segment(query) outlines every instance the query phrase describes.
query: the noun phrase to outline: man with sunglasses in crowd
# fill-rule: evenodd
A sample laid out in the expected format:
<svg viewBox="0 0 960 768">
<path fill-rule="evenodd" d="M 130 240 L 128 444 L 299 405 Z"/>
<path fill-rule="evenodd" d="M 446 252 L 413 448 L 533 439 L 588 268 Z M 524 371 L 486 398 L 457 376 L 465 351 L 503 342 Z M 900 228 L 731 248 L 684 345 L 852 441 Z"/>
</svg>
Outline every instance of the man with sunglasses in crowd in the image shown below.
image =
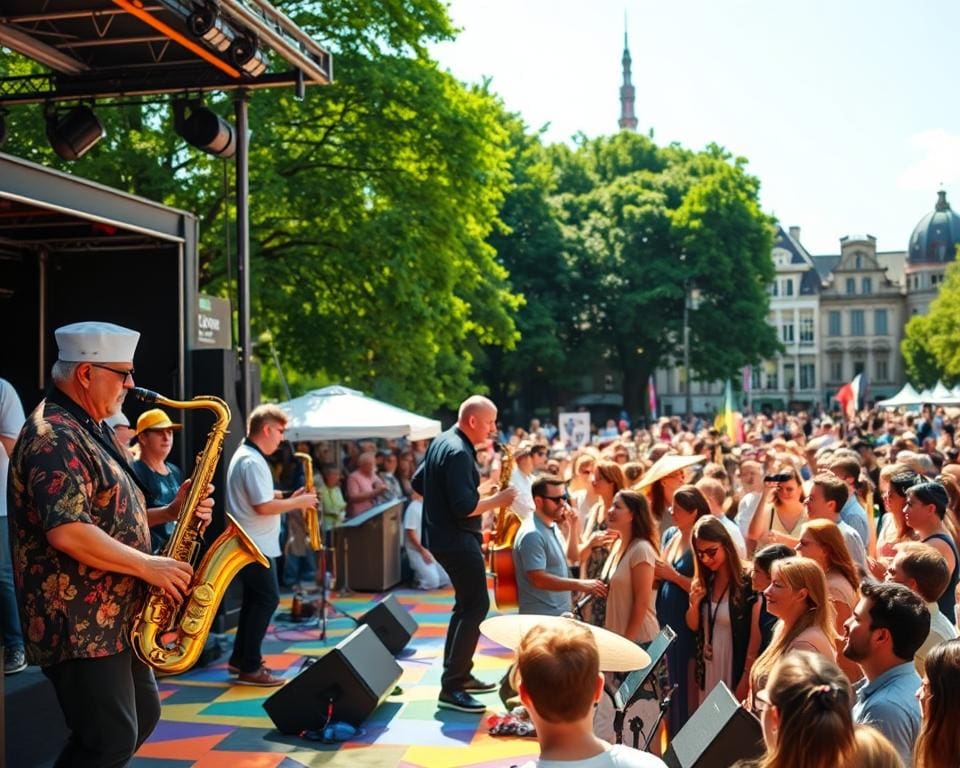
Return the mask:
<svg viewBox="0 0 960 768">
<path fill-rule="evenodd" d="M 513 557 L 517 578 L 519 613 L 558 616 L 572 609 L 571 592 L 578 591 L 601 597 L 606 596 L 606 586 L 601 579 L 569 579 L 566 555 L 567 543 L 563 539 L 558 524 L 570 510 L 568 496 L 562 478 L 552 475 L 543 475 L 532 484 L 532 495 L 535 513 L 521 524 L 514 543 Z"/>
<path fill-rule="evenodd" d="M 543 475 L 534 482 L 531 489 L 535 512 L 522 522 L 514 542 L 513 556 L 518 592 L 519 614 L 558 616 L 573 611 L 572 594 L 576 591 L 603 598 L 607 592 L 607 584 L 599 579 L 570 579 L 566 556 L 567 546 L 558 524 L 566 514 L 572 513 L 563 479 L 554 475 Z M 512 681 L 512 667 L 501 681 L 500 697 L 507 707 L 519 703 Z"/>
</svg>

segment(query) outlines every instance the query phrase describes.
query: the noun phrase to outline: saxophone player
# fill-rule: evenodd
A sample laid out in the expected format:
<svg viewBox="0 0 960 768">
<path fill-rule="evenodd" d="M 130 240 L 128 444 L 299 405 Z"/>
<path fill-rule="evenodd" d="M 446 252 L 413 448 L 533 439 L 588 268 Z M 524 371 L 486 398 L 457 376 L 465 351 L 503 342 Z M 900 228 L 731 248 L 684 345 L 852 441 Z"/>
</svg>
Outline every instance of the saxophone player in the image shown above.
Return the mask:
<svg viewBox="0 0 960 768">
<path fill-rule="evenodd" d="M 424 497 L 422 542 L 448 574 L 455 590 L 456 599 L 447 632 L 438 707 L 481 714 L 486 706 L 470 694 L 495 690 L 497 685 L 478 680 L 472 675 L 473 658 L 479 638 L 479 626 L 489 610 L 485 562 L 481 549 L 481 518 L 484 512 L 511 504 L 517 496 L 516 489 L 509 486 L 491 496 L 480 498 L 475 447 L 496 433 L 497 408 L 488 398 L 476 395 L 464 400 L 459 409 L 457 423 L 439 436 L 430 444 L 423 462 L 412 480 L 413 489 Z"/>
<path fill-rule="evenodd" d="M 267 558 L 271 560 L 279 556 L 280 514 L 318 505 L 317 494 L 302 487 L 286 498 L 279 491 L 275 491 L 267 457 L 277 451 L 283 441 L 288 415 L 277 405 L 265 404 L 255 407 L 249 417 L 245 439 L 232 456 L 227 472 L 226 489 L 226 509 L 236 518 Z M 241 569 L 236 578 L 242 587 L 242 601 L 234 645 L 227 669 L 237 675 L 239 684 L 268 687 L 282 685 L 283 679 L 274 675 L 263 663 L 261 648 L 270 620 L 279 603 L 279 591 L 276 568 L 253 562 Z"/>
<path fill-rule="evenodd" d="M 134 386 L 133 360 L 140 333 L 105 322 L 80 322 L 55 330 L 59 356 L 52 369 L 52 387 L 26 421 L 15 446 L 10 467 L 10 520 L 14 575 L 28 661 L 39 666 L 54 686 L 70 735 L 56 764 L 75 766 L 123 766 L 152 732 L 160 716 L 160 702 L 153 670 L 136 657 L 130 645 L 130 625 L 140 610 L 149 583 L 181 601 L 191 585 L 192 567 L 186 562 L 151 554 L 149 526 L 177 520 L 190 481 L 182 485 L 170 505 L 147 509 L 143 491 L 106 419 L 120 411 L 126 392 Z M 204 527 L 210 521 L 213 499 L 205 498 L 196 509 Z"/>
</svg>

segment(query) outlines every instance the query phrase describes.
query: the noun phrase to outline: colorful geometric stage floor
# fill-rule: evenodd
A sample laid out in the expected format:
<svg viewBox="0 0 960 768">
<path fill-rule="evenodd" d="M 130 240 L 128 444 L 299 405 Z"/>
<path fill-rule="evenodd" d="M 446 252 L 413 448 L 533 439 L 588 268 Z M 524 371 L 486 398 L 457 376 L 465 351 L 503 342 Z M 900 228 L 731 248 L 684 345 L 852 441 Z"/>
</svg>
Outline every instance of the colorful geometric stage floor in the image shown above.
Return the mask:
<svg viewBox="0 0 960 768">
<path fill-rule="evenodd" d="M 364 733 L 351 741 L 330 745 L 278 733 L 261 705 L 275 690 L 235 685 L 226 668 L 226 655 L 213 665 L 175 677 L 163 678 L 158 682 L 163 703 L 162 720 L 148 742 L 144 744 L 131 764 L 134 768 L 296 768 L 300 766 L 436 768 L 471 766 L 478 768 L 507 768 L 539 755 L 536 739 L 488 735 L 486 721 L 488 714 L 504 711 L 496 692 L 481 696 L 490 709 L 482 716 L 437 709 L 444 639 L 454 596 L 450 590 L 423 593 L 415 590 L 396 590 L 392 592 L 420 626 L 398 661 L 404 672 L 398 685 L 402 692 L 390 696 L 363 724 Z M 267 665 L 277 674 L 292 679 L 300 669 L 305 656 L 320 656 L 354 630 L 350 619 L 339 617 L 328 620 L 328 641 L 320 642 L 318 628 L 277 622 L 268 633 L 263 650 Z M 474 669 L 481 679 L 499 680 L 509 664 L 510 652 L 481 638 Z M 332 597 L 337 607 L 356 617 L 374 605 L 382 595 L 356 594 L 346 598 Z M 290 596 L 285 597 L 280 611 L 289 610 Z"/>
</svg>

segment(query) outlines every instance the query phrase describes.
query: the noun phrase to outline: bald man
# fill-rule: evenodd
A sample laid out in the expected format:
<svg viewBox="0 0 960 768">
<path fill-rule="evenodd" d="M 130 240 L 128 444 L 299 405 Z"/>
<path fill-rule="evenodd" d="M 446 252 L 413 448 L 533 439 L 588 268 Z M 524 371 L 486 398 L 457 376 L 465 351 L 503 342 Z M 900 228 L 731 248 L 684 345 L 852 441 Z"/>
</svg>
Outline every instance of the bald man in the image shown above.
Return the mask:
<svg viewBox="0 0 960 768">
<path fill-rule="evenodd" d="M 450 577 L 456 598 L 446 637 L 439 707 L 482 714 L 486 706 L 470 694 L 494 691 L 498 685 L 480 681 L 472 675 L 473 658 L 479 637 L 479 626 L 489 610 L 485 563 L 481 548 L 481 516 L 487 511 L 512 504 L 518 492 L 511 486 L 481 500 L 478 489 L 480 479 L 476 461 L 476 448 L 496 433 L 497 408 L 489 399 L 475 394 L 461 404 L 457 423 L 439 436 L 430 444 L 423 462 L 412 480 L 413 488 L 424 497 L 422 541 Z"/>
</svg>

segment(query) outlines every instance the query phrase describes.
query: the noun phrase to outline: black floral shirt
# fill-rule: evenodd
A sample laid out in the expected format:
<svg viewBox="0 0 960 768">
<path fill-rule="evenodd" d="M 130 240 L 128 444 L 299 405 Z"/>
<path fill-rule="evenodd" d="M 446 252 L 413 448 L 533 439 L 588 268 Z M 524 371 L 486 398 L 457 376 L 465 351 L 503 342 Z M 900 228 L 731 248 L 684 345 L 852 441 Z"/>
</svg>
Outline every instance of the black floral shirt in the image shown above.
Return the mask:
<svg viewBox="0 0 960 768">
<path fill-rule="evenodd" d="M 49 545 L 46 532 L 63 524 L 78 522 L 95 525 L 120 542 L 147 553 L 151 552 L 145 501 L 111 433 L 98 437 L 99 425 L 91 421 L 84 411 L 59 391 L 53 391 L 29 416 L 10 459 L 9 518 L 14 577 L 28 662 L 47 667 L 68 659 L 109 656 L 129 648 L 129 631 L 145 595 L 145 584 L 133 576 L 91 568 Z M 117 450 L 108 450 L 108 440 Z"/>
</svg>

